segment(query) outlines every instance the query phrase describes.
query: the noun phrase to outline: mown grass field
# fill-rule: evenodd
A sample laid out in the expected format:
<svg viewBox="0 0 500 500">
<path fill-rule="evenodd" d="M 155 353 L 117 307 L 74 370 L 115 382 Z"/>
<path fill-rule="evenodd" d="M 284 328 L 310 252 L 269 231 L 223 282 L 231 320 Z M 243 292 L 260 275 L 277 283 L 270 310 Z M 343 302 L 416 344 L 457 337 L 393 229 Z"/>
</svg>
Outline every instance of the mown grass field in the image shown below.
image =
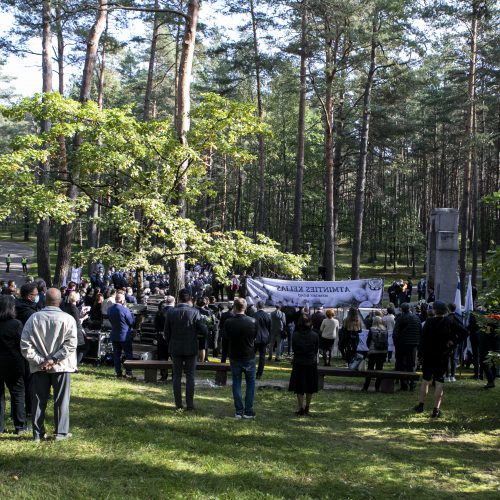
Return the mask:
<svg viewBox="0 0 500 500">
<path fill-rule="evenodd" d="M 500 497 L 500 398 L 497 390 L 484 391 L 480 382 L 464 379 L 446 386 L 442 419 L 430 420 L 429 411 L 417 416 L 411 410 L 417 396 L 411 393 L 384 394 L 354 390 L 323 390 L 313 401 L 311 417 L 295 417 L 294 397 L 285 390 L 265 389 L 256 391 L 255 409 L 258 417 L 255 421 L 234 420 L 230 385 L 225 388 L 198 388 L 196 394 L 197 412 L 180 414 L 174 413 L 171 384 L 152 385 L 115 379 L 110 367 L 95 368 L 88 366 L 73 378 L 71 413 L 72 441 L 36 443 L 9 433 L 0 436 L 0 499 L 154 498 L 218 498 L 222 499 L 303 498 L 381 499 L 394 498 L 462 498 L 495 499 Z M 275 370 L 269 370 L 265 376 L 273 381 L 286 379 L 286 362 Z M 48 431 L 53 430 L 50 411 Z"/>
</svg>

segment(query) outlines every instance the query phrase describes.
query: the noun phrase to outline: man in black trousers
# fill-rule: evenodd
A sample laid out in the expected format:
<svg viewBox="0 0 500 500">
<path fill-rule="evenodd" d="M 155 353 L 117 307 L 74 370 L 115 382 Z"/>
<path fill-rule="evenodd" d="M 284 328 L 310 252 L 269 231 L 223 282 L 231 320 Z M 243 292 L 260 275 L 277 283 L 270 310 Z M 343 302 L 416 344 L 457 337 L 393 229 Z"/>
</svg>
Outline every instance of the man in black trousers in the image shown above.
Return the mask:
<svg viewBox="0 0 500 500">
<path fill-rule="evenodd" d="M 416 360 L 417 348 L 420 342 L 422 328 L 420 320 L 416 315 L 411 313 L 409 304 L 405 302 L 401 304 L 401 313 L 396 318 L 395 326 L 393 332 L 393 339 L 396 350 L 396 370 L 414 373 L 416 368 Z M 403 391 L 408 390 L 407 380 L 402 380 L 400 387 Z M 415 381 L 410 381 L 409 388 L 412 392 L 415 387 Z"/>
<path fill-rule="evenodd" d="M 167 311 L 165 321 L 165 339 L 169 347 L 168 350 L 173 360 L 173 388 L 175 403 L 177 410 L 183 410 L 181 387 L 182 370 L 186 374 L 186 410 L 194 410 L 194 395 L 196 362 L 198 354 L 199 337 L 207 337 L 208 329 L 199 311 L 192 307 L 192 298 L 188 290 L 184 289 L 179 292 L 179 302 L 178 306 Z"/>
</svg>

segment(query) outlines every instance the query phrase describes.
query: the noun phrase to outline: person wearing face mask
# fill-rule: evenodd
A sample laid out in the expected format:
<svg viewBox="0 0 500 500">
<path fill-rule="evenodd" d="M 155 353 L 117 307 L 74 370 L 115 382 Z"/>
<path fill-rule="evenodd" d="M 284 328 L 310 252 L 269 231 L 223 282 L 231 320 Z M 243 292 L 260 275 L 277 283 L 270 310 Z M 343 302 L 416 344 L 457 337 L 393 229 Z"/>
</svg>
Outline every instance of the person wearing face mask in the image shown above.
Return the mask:
<svg viewBox="0 0 500 500">
<path fill-rule="evenodd" d="M 39 299 L 37 283 L 32 282 L 21 285 L 20 294 L 20 298 L 16 299 L 15 310 L 16 308 L 16 317 L 24 326 L 30 317 L 38 310 L 37 306 Z M 31 398 L 32 378 L 29 368 L 29 364 L 25 360 L 24 388 L 25 386 L 25 400 L 26 414 L 31 416 L 32 410 Z"/>
</svg>

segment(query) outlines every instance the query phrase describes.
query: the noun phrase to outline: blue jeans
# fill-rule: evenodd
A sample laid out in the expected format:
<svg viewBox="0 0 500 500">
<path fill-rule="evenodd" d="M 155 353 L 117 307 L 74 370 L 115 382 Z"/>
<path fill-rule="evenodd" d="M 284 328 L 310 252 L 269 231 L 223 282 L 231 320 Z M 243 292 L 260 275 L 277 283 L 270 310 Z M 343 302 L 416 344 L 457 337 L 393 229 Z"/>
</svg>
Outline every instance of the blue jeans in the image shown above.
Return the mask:
<svg viewBox="0 0 500 500">
<path fill-rule="evenodd" d="M 121 362 L 122 350 L 125 354 L 125 358 L 128 360 L 133 360 L 133 356 L 132 339 L 127 340 L 122 342 L 118 341 L 112 341 L 113 349 L 113 355 L 115 371 L 117 375 L 122 375 L 122 369 Z M 129 369 L 126 369 L 127 374 L 131 374 L 133 372 Z"/>
<path fill-rule="evenodd" d="M 255 357 L 248 360 L 231 359 L 230 362 L 232 377 L 232 390 L 236 413 L 241 414 L 252 415 L 253 411 L 253 402 L 255 389 L 256 363 Z M 245 405 L 243 405 L 241 390 L 242 378 L 243 372 L 245 375 L 246 384 L 245 401 Z"/>
</svg>

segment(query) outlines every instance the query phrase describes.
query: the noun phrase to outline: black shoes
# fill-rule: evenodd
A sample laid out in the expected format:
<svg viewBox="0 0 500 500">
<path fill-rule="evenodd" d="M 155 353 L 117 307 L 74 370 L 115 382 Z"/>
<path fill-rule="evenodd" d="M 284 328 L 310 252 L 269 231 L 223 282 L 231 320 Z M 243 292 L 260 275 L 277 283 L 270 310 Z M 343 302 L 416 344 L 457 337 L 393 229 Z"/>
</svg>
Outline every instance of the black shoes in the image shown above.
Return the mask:
<svg viewBox="0 0 500 500">
<path fill-rule="evenodd" d="M 424 409 L 424 404 L 422 403 L 420 403 L 414 407 L 414 411 L 417 413 L 423 413 Z"/>
<path fill-rule="evenodd" d="M 495 387 L 495 383 L 493 382 L 489 383 L 487 383 L 484 387 L 484 389 L 490 389 Z"/>
<path fill-rule="evenodd" d="M 441 415 L 441 410 L 438 408 L 434 408 L 432 414 L 431 413 L 431 418 L 439 418 Z"/>
</svg>

